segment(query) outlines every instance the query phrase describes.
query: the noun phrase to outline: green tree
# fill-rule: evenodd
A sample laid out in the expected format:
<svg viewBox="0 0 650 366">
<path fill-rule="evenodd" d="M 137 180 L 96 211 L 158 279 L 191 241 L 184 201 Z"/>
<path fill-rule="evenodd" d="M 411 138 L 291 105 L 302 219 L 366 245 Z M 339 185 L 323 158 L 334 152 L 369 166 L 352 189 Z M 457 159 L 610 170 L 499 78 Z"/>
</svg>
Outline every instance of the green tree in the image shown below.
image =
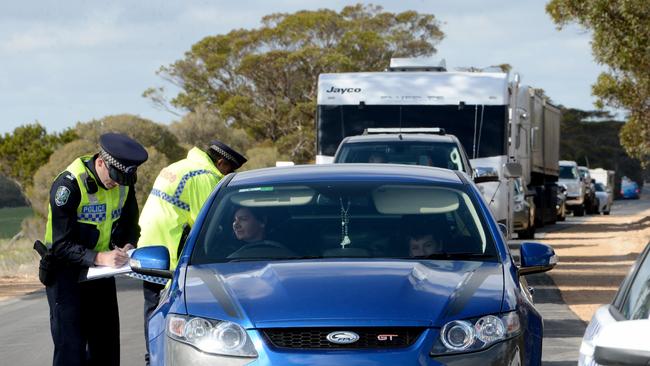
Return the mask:
<svg viewBox="0 0 650 366">
<path fill-rule="evenodd" d="M 48 134 L 45 128 L 37 122 L 33 124 L 28 124 L 18 127 L 11 133 L 5 133 L 4 136 L 0 136 L 0 173 L 13 180 L 23 191 L 32 185 L 34 172 L 42 165 L 46 163 L 49 157 L 56 148 L 76 139 L 76 135 L 73 131 L 69 129 L 59 134 Z"/>
<path fill-rule="evenodd" d="M 49 193 L 53 181 L 76 157 L 96 153 L 98 149 L 98 140 L 100 135 L 107 132 L 114 132 L 123 133 L 135 139 L 145 146 L 149 154 L 149 159 L 138 170 L 138 180 L 136 184 L 136 197 L 140 207 L 142 207 L 160 170 L 171 162 L 180 159 L 185 155 L 185 151 L 179 144 L 177 139 L 166 127 L 149 120 L 130 115 L 116 115 L 84 123 L 78 123 L 75 128 L 76 133 L 82 137 L 56 150 L 50 157 L 49 161 L 38 169 L 34 176 L 34 185 L 27 191 L 27 195 L 36 213 L 43 219 L 47 216 Z"/>
<path fill-rule="evenodd" d="M 26 200 L 17 184 L 13 181 L 1 174 L 0 175 L 0 208 L 5 207 L 11 207 L 24 206 L 27 204 Z"/>
<path fill-rule="evenodd" d="M 181 121 L 172 123 L 169 127 L 170 131 L 175 135 L 187 151 L 193 146 L 202 147 L 208 144 L 212 140 L 216 139 L 225 143 L 240 152 L 244 152 L 251 144 L 250 139 L 245 131 L 240 129 L 229 127 L 217 111 L 211 110 L 204 106 L 199 106 L 194 111 L 187 114 L 183 117 Z"/>
<path fill-rule="evenodd" d="M 600 108 L 606 105 L 627 110 L 629 114 L 628 119 L 620 134 L 621 142 L 628 154 L 637 158 L 645 165 L 650 154 L 650 1 L 644 0 L 550 0 L 546 7 L 546 11 L 560 28 L 570 23 L 575 23 L 593 32 L 592 49 L 596 61 L 607 66 L 608 70 L 600 75 L 592 88 L 593 94 L 598 97 L 597 106 Z"/>
<path fill-rule="evenodd" d="M 101 134 L 109 132 L 123 133 L 133 138 L 146 147 L 152 147 L 161 152 L 170 160 L 177 160 L 185 156 L 185 151 L 180 145 L 176 136 L 165 126 L 137 116 L 128 114 L 107 116 L 98 120 L 94 120 L 84 123 L 78 123 L 75 127 L 75 132 L 80 138 L 97 145 Z"/>
<path fill-rule="evenodd" d="M 620 121 L 616 121 L 609 113 L 601 111 L 586 111 L 575 109 L 566 109 L 562 108 L 560 156 L 562 160 L 575 160 L 578 164 L 595 168 L 599 167 L 615 171 L 618 185 L 622 176 L 627 176 L 638 182 L 643 182 L 643 172 L 639 161 L 627 155 L 618 138 L 619 132 L 625 124 Z"/>
<path fill-rule="evenodd" d="M 193 111 L 202 105 L 219 113 L 228 125 L 246 130 L 255 141 L 273 141 L 279 152 L 298 162 L 307 162 L 314 158 L 314 126 L 318 75 L 322 73 L 352 71 L 380 71 L 387 66 L 391 57 L 429 56 L 436 52 L 435 46 L 444 36 L 434 15 L 408 11 L 400 13 L 385 12 L 380 6 L 360 5 L 344 7 L 340 12 L 326 9 L 274 14 L 263 17 L 261 28 L 234 30 L 224 35 L 209 36 L 194 44 L 181 60 L 160 69 L 158 74 L 182 90 L 169 102 L 173 107 Z M 147 89 L 143 95 L 165 108 L 169 108 L 164 93 L 164 87 Z"/>
</svg>

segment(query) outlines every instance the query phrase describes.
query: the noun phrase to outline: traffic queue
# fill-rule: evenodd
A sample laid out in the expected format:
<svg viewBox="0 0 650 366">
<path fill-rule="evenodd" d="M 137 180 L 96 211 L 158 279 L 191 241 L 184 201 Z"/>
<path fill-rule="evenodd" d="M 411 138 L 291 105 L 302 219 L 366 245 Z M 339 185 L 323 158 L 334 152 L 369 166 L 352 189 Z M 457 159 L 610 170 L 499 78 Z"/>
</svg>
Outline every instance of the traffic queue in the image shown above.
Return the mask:
<svg viewBox="0 0 650 366">
<path fill-rule="evenodd" d="M 53 183 L 45 244 L 34 245 L 43 254 L 39 276 L 47 287 L 55 365 L 119 364 L 119 327 L 114 278 L 88 279 L 96 266 L 129 268 L 132 276 L 143 280 L 145 349 L 143 355 L 145 364 L 305 365 L 309 364 L 438 365 L 542 365 L 543 322 L 526 281 L 526 275 L 552 270 L 559 260 L 549 244 L 522 242 L 516 262 L 507 244 L 513 233 L 532 240 L 535 227 L 563 220 L 566 214 L 611 213 L 612 174 L 593 171 L 559 159 L 559 111 L 536 89 L 520 84 L 520 78 L 503 72 L 448 72 L 444 67 L 432 68 L 397 59 L 391 63 L 390 72 L 372 73 L 322 74 L 319 80 L 316 165 L 279 167 L 237 172 L 248 160 L 221 140 L 192 148 L 184 159 L 161 170 L 141 212 L 132 205 L 138 166 L 149 158 L 140 143 L 120 134 L 102 135 L 97 154 L 77 158 Z M 591 357 L 605 360 L 612 354 L 593 344 Z M 104 324 L 104 334 L 98 335 L 88 324 Z M 469 92 L 459 80 L 475 85 Z"/>
</svg>

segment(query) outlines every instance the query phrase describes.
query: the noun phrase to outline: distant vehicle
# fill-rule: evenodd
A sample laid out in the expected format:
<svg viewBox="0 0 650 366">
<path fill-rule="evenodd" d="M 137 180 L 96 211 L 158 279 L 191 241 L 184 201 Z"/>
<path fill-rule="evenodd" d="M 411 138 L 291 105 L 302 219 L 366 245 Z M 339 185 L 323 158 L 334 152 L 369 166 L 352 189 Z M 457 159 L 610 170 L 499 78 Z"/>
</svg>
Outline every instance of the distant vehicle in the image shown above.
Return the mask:
<svg viewBox="0 0 650 366">
<path fill-rule="evenodd" d="M 361 135 L 346 137 L 340 144 L 334 157 L 334 163 L 386 163 L 431 166 L 460 171 L 472 178 L 473 172 L 469 160 L 462 145 L 456 136 L 450 134 L 446 134 L 444 130 L 437 128 L 412 128 L 408 129 L 394 128 L 369 128 Z"/>
<path fill-rule="evenodd" d="M 595 192 L 595 182 L 591 176 L 588 168 L 584 166 L 578 166 L 578 170 L 581 178 L 585 187 L 585 210 L 587 214 L 597 214 L 598 205 L 597 198 Z"/>
<path fill-rule="evenodd" d="M 601 212 L 605 215 L 609 215 L 610 213 L 613 202 L 613 193 L 611 189 L 606 187 L 601 183 L 596 183 L 595 186 L 598 203 L 598 211 L 595 213 Z"/>
<path fill-rule="evenodd" d="M 594 361 L 594 339 L 598 338 L 603 328 L 614 323 L 625 323 L 650 317 L 650 243 L 639 256 L 631 270 L 623 281 L 611 304 L 604 305 L 597 309 L 585 331 L 581 345 L 578 365 L 583 366 L 597 365 Z M 650 329 L 647 329 L 642 338 L 647 345 Z M 617 365 L 626 365 L 626 363 L 617 363 Z M 633 342 L 633 337 L 628 339 Z M 641 363 L 629 363 L 633 364 L 643 364 Z"/>
<path fill-rule="evenodd" d="M 514 210 L 514 229 L 520 239 L 530 239 L 534 238 L 535 230 L 535 205 L 533 199 L 533 194 L 528 193 L 526 188 L 522 181 L 521 177 L 519 177 L 514 179 L 514 203 L 515 201 Z"/>
<path fill-rule="evenodd" d="M 175 272 L 169 271 L 169 252 L 163 245 L 137 248 L 130 259 L 131 268 L 138 273 L 172 279 L 148 322 L 151 365 L 455 365 L 541 365 L 543 319 L 534 305 L 524 276 L 553 269 L 558 260 L 552 248 L 542 243 L 525 242 L 520 245 L 520 265 L 516 265 L 500 227 L 493 218 L 475 185 L 462 172 L 411 165 L 349 164 L 330 164 L 261 169 L 231 174 L 224 178 L 204 205 L 188 237 Z"/>
<path fill-rule="evenodd" d="M 640 189 L 638 185 L 635 181 L 630 180 L 626 177 L 623 177 L 621 184 L 621 189 L 620 194 L 623 199 L 640 199 Z"/>
<path fill-rule="evenodd" d="M 583 216 L 585 212 L 585 187 L 579 173 L 577 163 L 574 161 L 569 161 L 563 160 L 559 162 L 559 168 L 560 168 L 558 185 L 562 185 L 566 191 L 566 205 L 569 210 L 573 212 L 574 216 Z"/>
<path fill-rule="evenodd" d="M 566 196 L 566 190 L 564 186 L 560 186 L 557 195 L 556 207 L 557 215 L 557 221 L 565 221 L 567 213 L 566 202 L 567 197 Z"/>
</svg>

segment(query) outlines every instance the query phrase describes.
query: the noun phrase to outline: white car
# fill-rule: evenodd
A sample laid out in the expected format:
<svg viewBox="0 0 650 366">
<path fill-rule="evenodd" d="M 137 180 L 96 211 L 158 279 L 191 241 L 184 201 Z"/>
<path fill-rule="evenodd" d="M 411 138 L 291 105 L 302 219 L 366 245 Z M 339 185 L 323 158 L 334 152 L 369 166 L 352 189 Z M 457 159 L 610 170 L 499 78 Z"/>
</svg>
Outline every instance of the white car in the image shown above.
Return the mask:
<svg viewBox="0 0 650 366">
<path fill-rule="evenodd" d="M 598 355 L 598 342 L 610 338 L 611 335 L 605 335 L 604 329 L 612 329 L 636 326 L 638 320 L 648 320 L 650 312 L 650 243 L 639 256 L 631 270 L 622 283 L 612 303 L 601 306 L 593 316 L 585 332 L 581 345 L 578 366 L 604 365 L 608 363 L 597 363 Z M 648 328 L 643 338 L 649 346 L 647 335 L 650 332 L 650 328 Z M 634 338 L 627 341 L 631 347 L 634 343 Z"/>
<path fill-rule="evenodd" d="M 605 215 L 609 215 L 610 213 L 613 202 L 613 193 L 611 189 L 607 188 L 601 183 L 596 183 L 595 186 L 596 195 L 598 202 L 598 212 L 602 212 Z"/>
</svg>

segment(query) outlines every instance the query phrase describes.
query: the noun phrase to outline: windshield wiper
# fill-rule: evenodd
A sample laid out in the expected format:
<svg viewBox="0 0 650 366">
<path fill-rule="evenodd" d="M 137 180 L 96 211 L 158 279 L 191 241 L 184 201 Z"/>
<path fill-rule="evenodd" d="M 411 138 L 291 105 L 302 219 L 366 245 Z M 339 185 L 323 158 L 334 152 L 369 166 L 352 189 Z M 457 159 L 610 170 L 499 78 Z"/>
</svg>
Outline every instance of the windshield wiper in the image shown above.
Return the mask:
<svg viewBox="0 0 650 366">
<path fill-rule="evenodd" d="M 494 255 L 484 253 L 468 252 L 438 252 L 433 254 L 418 256 L 413 256 L 408 258 L 417 259 L 432 259 L 455 260 L 461 260 L 466 259 L 468 260 L 477 259 L 494 258 Z"/>
</svg>

